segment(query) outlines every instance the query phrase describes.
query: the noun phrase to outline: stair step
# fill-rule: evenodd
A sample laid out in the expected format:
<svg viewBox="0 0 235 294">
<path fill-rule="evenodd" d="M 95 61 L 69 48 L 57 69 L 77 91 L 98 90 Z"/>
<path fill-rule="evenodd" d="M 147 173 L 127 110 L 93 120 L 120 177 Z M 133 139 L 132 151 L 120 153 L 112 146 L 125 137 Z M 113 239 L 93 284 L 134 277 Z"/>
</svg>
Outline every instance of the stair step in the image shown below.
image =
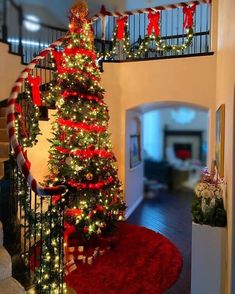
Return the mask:
<svg viewBox="0 0 235 294">
<path fill-rule="evenodd" d="M 0 248 L 0 280 L 3 280 L 8 278 L 12 276 L 12 265 L 11 258 L 9 254 L 3 246 L 1 247 Z M 0 293 L 2 293 L 1 290 Z"/>
<path fill-rule="evenodd" d="M 8 136 L 6 128 L 0 128 L 0 142 L 8 142 Z"/>
<path fill-rule="evenodd" d="M 0 180 L 4 175 L 4 162 L 9 159 L 5 157 L 4 158 L 0 158 Z M 1 243 L 0 246 L 2 246 Z"/>
<path fill-rule="evenodd" d="M 4 107 L 1 107 L 0 110 L 0 117 L 5 117 L 6 115 L 6 109 L 8 108 Z"/>
<path fill-rule="evenodd" d="M 7 125 L 5 115 L 4 117 L 0 117 L 0 128 L 6 128 Z"/>
<path fill-rule="evenodd" d="M 3 228 L 1 220 L 0 222 L 0 247 L 4 246 L 3 245 Z"/>
<path fill-rule="evenodd" d="M 4 158 L 2 157 L 7 158 L 9 155 L 9 143 L 7 142 L 0 142 L 0 158 Z"/>
<path fill-rule="evenodd" d="M 12 277 L 5 279 L 1 281 L 0 282 L 0 293 L 3 294 L 26 294 L 26 292 L 22 285 L 16 280 Z"/>
</svg>

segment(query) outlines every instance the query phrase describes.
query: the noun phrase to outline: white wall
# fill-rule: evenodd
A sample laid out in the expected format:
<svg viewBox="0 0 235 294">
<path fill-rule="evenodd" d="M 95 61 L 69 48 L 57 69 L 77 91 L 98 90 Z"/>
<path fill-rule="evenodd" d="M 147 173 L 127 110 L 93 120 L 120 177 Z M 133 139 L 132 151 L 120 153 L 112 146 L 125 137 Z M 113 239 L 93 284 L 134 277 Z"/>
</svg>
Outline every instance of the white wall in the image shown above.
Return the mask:
<svg viewBox="0 0 235 294">
<path fill-rule="evenodd" d="M 160 112 L 159 110 L 155 110 L 147 112 L 143 116 L 143 137 L 144 141 L 143 146 L 144 151 L 146 151 L 146 156 L 149 156 L 154 159 L 159 161 L 162 160 L 163 156 L 163 141 L 162 128 L 162 124 Z"/>
<path fill-rule="evenodd" d="M 141 153 L 142 162 L 138 165 L 136 167 L 130 168 L 130 135 L 140 135 L 141 143 L 141 147 L 143 139 L 142 124 L 142 115 L 138 112 L 132 110 L 126 111 L 126 141 L 125 148 L 126 153 L 125 172 L 125 184 L 126 182 L 125 191 L 125 197 L 128 207 L 127 212 L 127 216 L 129 216 L 131 212 L 135 209 L 142 199 L 143 197 L 143 156 Z"/>
</svg>

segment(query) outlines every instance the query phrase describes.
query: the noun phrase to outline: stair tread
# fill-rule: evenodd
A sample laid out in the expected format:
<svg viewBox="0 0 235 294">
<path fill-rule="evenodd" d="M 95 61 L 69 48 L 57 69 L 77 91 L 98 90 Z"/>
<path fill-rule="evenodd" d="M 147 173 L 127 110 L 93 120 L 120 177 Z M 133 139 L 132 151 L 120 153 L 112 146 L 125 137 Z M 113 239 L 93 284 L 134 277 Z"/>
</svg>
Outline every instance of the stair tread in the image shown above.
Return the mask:
<svg viewBox="0 0 235 294">
<path fill-rule="evenodd" d="M 26 292 L 22 285 L 16 280 L 12 277 L 5 279 L 0 281 L 0 293 L 3 294 L 25 294 Z"/>
<path fill-rule="evenodd" d="M 4 161 L 8 160 L 8 157 L 0 157 L 0 162 L 4 162 Z"/>
<path fill-rule="evenodd" d="M 3 247 L 4 246 L 0 247 L 0 280 L 6 279 L 10 277 L 11 277 L 12 273 L 12 266 L 11 257 L 5 248 Z"/>
</svg>

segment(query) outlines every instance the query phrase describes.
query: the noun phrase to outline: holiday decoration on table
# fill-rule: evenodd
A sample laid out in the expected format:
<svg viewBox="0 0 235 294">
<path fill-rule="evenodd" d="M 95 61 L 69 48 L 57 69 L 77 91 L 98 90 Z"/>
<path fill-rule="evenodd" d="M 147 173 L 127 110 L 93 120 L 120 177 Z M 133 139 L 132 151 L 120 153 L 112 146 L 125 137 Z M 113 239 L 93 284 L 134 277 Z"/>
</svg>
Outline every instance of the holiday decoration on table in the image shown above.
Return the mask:
<svg viewBox="0 0 235 294">
<path fill-rule="evenodd" d="M 66 255 L 68 256 L 70 235 L 76 236 L 82 243 L 113 231 L 118 221 L 124 220 L 124 213 L 126 206 L 123 200 L 122 190 L 115 165 L 116 160 L 112 150 L 108 129 L 109 111 L 104 99 L 104 90 L 100 84 L 100 73 L 96 63 L 96 55 L 94 49 L 94 38 L 91 23 L 87 18 L 88 10 L 85 2 L 79 1 L 70 9 L 70 20 L 69 31 L 58 50 L 51 53 L 55 61 L 54 79 L 51 85 L 49 93 L 45 100 L 49 103 L 55 103 L 56 110 L 55 121 L 52 126 L 53 132 L 49 154 L 48 168 L 50 172 L 46 179 L 46 184 L 55 185 L 66 185 L 68 189 L 66 196 L 65 225 Z"/>
<path fill-rule="evenodd" d="M 213 226 L 223 227 L 226 226 L 227 221 L 226 212 L 224 208 L 223 198 L 224 192 L 224 180 L 218 177 L 218 173 L 216 169 L 215 163 L 213 160 L 211 167 L 211 171 L 205 170 L 202 174 L 201 179 L 195 188 L 195 196 L 193 200 L 192 209 L 193 221 L 196 223 L 205 224 Z"/>
</svg>

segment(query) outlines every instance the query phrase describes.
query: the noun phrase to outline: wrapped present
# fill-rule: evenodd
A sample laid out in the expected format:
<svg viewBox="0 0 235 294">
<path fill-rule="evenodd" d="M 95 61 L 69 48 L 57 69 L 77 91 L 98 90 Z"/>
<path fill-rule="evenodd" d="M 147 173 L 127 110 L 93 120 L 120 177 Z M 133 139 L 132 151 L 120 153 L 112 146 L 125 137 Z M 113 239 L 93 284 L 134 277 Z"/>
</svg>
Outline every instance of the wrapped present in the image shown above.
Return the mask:
<svg viewBox="0 0 235 294">
<path fill-rule="evenodd" d="M 77 269 L 76 263 L 75 263 L 74 259 L 72 259 L 65 264 L 65 269 L 64 271 L 66 276 L 70 273 Z"/>
</svg>

